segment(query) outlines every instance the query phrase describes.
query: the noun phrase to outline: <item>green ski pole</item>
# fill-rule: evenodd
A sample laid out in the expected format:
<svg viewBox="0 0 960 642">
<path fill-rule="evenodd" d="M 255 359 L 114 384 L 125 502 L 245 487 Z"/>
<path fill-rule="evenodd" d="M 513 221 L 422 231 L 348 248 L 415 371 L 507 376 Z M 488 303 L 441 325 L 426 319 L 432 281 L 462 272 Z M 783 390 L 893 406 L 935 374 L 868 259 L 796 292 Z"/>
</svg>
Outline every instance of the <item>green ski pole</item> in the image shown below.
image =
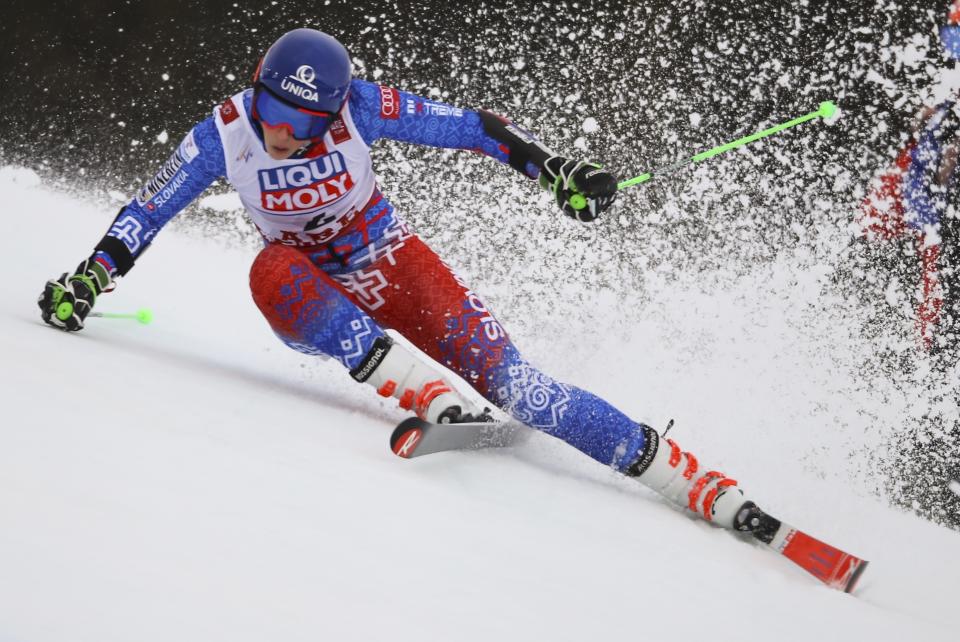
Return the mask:
<svg viewBox="0 0 960 642">
<path fill-rule="evenodd" d="M 149 309 L 143 308 L 134 313 L 91 312 L 88 316 L 93 317 L 115 319 L 130 319 L 135 320 L 144 325 L 151 323 L 153 319 L 153 314 Z"/>
<path fill-rule="evenodd" d="M 655 176 L 672 173 L 692 163 L 698 163 L 718 155 L 780 132 L 819 117 L 828 118 L 836 112 L 836 106 L 831 100 L 820 103 L 818 110 L 767 129 L 725 144 L 718 146 L 666 167 L 650 171 L 635 177 L 618 183 L 618 190 L 646 182 Z M 576 207 L 571 198 L 571 204 Z"/>
</svg>

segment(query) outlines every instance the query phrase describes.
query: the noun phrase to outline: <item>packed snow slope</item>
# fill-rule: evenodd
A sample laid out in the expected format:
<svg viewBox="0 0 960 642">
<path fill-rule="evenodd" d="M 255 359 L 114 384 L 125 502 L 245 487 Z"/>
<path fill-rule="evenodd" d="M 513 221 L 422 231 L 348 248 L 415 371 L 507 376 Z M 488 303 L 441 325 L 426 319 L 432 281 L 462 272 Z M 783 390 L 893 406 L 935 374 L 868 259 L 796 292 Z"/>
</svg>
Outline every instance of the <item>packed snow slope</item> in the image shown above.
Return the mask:
<svg viewBox="0 0 960 642">
<path fill-rule="evenodd" d="M 850 351 L 843 325 L 799 329 L 786 320 L 818 294 L 817 275 L 803 274 L 790 257 L 708 293 L 679 285 L 650 291 L 651 312 L 619 325 L 619 303 L 602 292 L 579 293 L 590 313 L 567 317 L 567 334 L 556 334 L 554 320 L 527 319 L 513 336 L 531 358 L 562 378 L 605 395 L 630 414 L 659 427 L 676 417 L 673 437 L 706 465 L 730 473 L 772 513 L 872 562 L 854 596 L 825 588 L 783 558 L 677 511 L 643 488 L 542 434 L 513 449 L 399 460 L 388 450 L 388 434 L 403 412 L 347 378 L 337 365 L 291 352 L 274 338 L 249 297 L 246 280 L 253 252 L 166 230 L 117 290 L 98 301 L 99 311 L 154 310 L 153 325 L 91 318 L 84 332 L 69 335 L 44 326 L 34 303 L 44 282 L 84 258 L 111 220 L 112 211 L 46 188 L 32 171 L 0 167 L 4 233 L 0 248 L 5 263 L 0 312 L 2 416 L 0 423 L 0 639 L 4 642 L 226 640 L 676 640 L 956 640 L 956 578 L 960 576 L 960 534 L 885 505 L 875 497 L 864 469 L 873 445 L 860 415 L 852 412 L 825 427 L 824 418 L 854 404 L 836 392 L 857 390 L 842 367 L 826 367 L 824 354 Z M 873 412 L 888 419 L 898 410 L 875 403 Z M 497 285 L 470 274 L 480 291 Z M 514 311 L 496 309 L 509 329 Z"/>
</svg>

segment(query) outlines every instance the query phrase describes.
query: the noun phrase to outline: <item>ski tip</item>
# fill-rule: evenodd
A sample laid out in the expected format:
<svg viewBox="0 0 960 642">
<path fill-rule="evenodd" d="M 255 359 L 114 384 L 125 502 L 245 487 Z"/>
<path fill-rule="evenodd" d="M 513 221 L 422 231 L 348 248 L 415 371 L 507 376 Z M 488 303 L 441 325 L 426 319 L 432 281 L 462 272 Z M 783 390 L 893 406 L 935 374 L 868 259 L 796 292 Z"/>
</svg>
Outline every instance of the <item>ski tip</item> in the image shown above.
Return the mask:
<svg viewBox="0 0 960 642">
<path fill-rule="evenodd" d="M 412 428 L 401 434 L 396 442 L 392 447 L 393 452 L 398 456 L 404 458 L 410 458 L 414 451 L 422 436 L 422 430 L 419 428 Z"/>
<path fill-rule="evenodd" d="M 404 458 L 411 458 L 423 435 L 423 424 L 418 418 L 411 418 L 404 421 L 393 431 L 390 441 L 392 450 L 395 455 Z"/>
</svg>

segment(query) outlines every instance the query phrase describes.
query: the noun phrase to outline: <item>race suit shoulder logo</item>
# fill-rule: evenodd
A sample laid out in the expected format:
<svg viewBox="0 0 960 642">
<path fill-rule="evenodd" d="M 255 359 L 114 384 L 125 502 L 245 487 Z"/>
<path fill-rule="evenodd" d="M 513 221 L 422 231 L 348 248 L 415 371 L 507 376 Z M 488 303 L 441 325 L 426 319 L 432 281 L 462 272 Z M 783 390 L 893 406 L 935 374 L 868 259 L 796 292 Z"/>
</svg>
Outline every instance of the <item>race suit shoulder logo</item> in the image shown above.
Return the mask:
<svg viewBox="0 0 960 642">
<path fill-rule="evenodd" d="M 224 125 L 229 124 L 234 121 L 239 117 L 239 113 L 234 104 L 232 98 L 228 98 L 220 107 L 219 111 L 219 115 Z"/>
<path fill-rule="evenodd" d="M 382 119 L 398 119 L 400 116 L 400 99 L 399 92 L 393 88 L 378 85 L 380 95 L 381 111 L 380 115 Z"/>
<path fill-rule="evenodd" d="M 354 183 L 341 152 L 334 151 L 330 154 L 312 159 L 301 164 L 276 167 L 259 171 L 258 176 L 261 193 L 261 206 L 265 211 L 283 214 L 298 214 L 311 211 L 328 205 L 340 199 L 353 188 Z"/>
<path fill-rule="evenodd" d="M 281 81 L 281 85 L 282 89 L 298 97 L 316 102 L 319 100 L 316 86 L 313 81 L 315 80 L 316 76 L 315 70 L 309 65 L 301 65 L 293 75 L 289 75 Z"/>
</svg>

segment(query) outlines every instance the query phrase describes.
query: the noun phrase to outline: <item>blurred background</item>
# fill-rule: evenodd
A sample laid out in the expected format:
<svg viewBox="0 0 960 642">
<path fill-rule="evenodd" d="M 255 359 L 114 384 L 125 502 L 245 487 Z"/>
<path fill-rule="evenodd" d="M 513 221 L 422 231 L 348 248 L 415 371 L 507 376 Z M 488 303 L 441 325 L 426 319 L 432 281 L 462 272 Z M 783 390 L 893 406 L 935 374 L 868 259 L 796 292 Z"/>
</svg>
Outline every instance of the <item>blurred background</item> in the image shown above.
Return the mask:
<svg viewBox="0 0 960 642">
<path fill-rule="evenodd" d="M 49 183 L 115 210 L 158 169 L 186 132 L 226 97 L 245 87 L 263 50 L 281 33 L 301 25 L 318 28 L 340 38 L 354 57 L 357 75 L 466 107 L 490 109 L 508 116 L 540 135 L 555 150 L 599 160 L 626 178 L 816 109 L 822 100 L 835 100 L 841 113 L 828 124 L 819 121 L 625 193 L 615 211 L 595 226 L 556 223 L 557 212 L 544 196 L 502 167 L 474 155 L 379 142 L 374 159 L 383 187 L 414 227 L 467 274 L 478 278 L 495 309 L 510 309 L 513 335 L 562 334 L 572 319 L 607 336 L 627 336 L 671 288 L 715 292 L 785 258 L 818 278 L 819 300 L 791 318 L 799 325 L 836 324 L 844 342 L 833 358 L 850 399 L 867 394 L 900 410 L 885 415 L 868 404 L 853 409 L 879 446 L 862 463 L 877 491 L 940 520 L 956 509 L 943 495 L 943 468 L 956 453 L 957 352 L 952 342 L 933 355 L 918 351 L 912 313 L 918 274 L 909 243 L 866 243 L 855 221 L 872 177 L 890 164 L 919 108 L 943 97 L 954 72 L 937 39 L 948 8 L 943 0 L 748 2 L 537 2 L 315 1 L 226 2 L 106 0 L 33 2 L 6 0 L 0 30 L 0 165 L 21 165 L 38 171 Z M 258 237 L 230 197 L 201 199 L 174 222 L 179 228 L 255 247 Z M 622 313 L 617 320 L 598 317 L 588 304 L 599 290 L 619 301 Z M 557 281 L 575 282 L 581 293 L 559 299 L 551 294 Z M 938 473 L 926 480 L 931 442 L 936 444 Z M 767 304 L 760 294 L 741 302 L 746 310 Z M 776 284 L 783 299 L 797 283 Z M 807 350 L 834 351 L 812 340 Z"/>
<path fill-rule="evenodd" d="M 945 2 L 748 2 L 729 7 L 707 2 L 500 2 L 485 0 L 471 3 L 334 1 L 202 2 L 175 0 L 165 3 L 111 0 L 31 2 L 7 0 L 0 29 L 3 54 L 0 69 L 5 105 L 0 116 L 1 147 L 7 159 L 33 166 L 49 166 L 68 177 L 85 170 L 127 189 L 152 172 L 186 131 L 227 96 L 246 86 L 261 53 L 277 36 L 294 27 L 309 26 L 329 32 L 345 43 L 355 58 L 359 75 L 419 92 L 436 93 L 456 104 L 499 110 L 527 122 L 558 148 L 569 148 L 579 139 L 584 150 L 629 173 L 750 130 L 756 125 L 811 111 L 821 100 L 834 99 L 846 112 L 843 126 L 831 130 L 829 159 L 844 167 L 885 159 L 905 121 L 920 104 L 934 68 L 945 64 L 935 35 L 945 13 Z M 581 125 L 587 116 L 597 120 L 597 128 L 585 132 Z"/>
</svg>

